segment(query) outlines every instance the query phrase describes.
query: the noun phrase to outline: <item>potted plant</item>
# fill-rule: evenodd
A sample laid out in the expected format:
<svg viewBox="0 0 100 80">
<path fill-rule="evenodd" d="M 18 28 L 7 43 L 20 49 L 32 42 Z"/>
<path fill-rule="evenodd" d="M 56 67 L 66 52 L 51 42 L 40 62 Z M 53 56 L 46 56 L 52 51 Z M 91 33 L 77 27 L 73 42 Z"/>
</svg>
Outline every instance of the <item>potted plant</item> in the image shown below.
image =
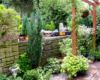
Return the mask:
<svg viewBox="0 0 100 80">
<path fill-rule="evenodd" d="M 93 63 L 94 61 L 94 56 L 88 56 L 88 59 L 90 63 Z"/>
<path fill-rule="evenodd" d="M 79 58 L 79 62 L 80 70 L 78 71 L 78 75 L 84 75 L 89 68 L 89 66 L 88 59 L 82 56 L 80 57 Z"/>
<path fill-rule="evenodd" d="M 67 72 L 69 78 L 73 78 L 77 76 L 77 72 L 78 72 L 80 68 L 77 64 L 80 63 L 77 61 L 79 61 L 77 56 L 71 55 L 73 56 L 68 56 L 64 57 L 64 58 L 61 65 L 61 73 L 63 73 Z"/>
<path fill-rule="evenodd" d="M 69 79 L 70 78 L 76 77 L 78 72 L 85 71 L 85 73 L 88 69 L 89 64 L 88 66 L 88 60 L 84 57 L 74 56 L 72 53 L 72 55 L 65 57 L 62 62 L 61 68 L 61 72 L 64 73 L 67 71 Z"/>
<path fill-rule="evenodd" d="M 52 33 L 55 29 L 55 27 L 53 21 L 51 21 L 51 25 L 47 24 L 46 26 L 46 30 L 48 31 L 44 31 L 43 34 L 44 37 L 50 37 Z"/>
<path fill-rule="evenodd" d="M 89 55 L 88 58 L 90 61 L 90 63 L 93 63 L 95 59 L 95 50 L 94 49 L 90 49 L 89 51 Z"/>
</svg>

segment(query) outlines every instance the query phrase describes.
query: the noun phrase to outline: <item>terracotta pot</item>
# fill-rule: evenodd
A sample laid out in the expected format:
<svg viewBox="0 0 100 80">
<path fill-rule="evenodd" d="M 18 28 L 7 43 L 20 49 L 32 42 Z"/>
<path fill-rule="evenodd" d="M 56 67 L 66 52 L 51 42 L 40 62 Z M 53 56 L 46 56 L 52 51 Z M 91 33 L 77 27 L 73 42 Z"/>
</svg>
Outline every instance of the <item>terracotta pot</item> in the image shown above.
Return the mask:
<svg viewBox="0 0 100 80">
<path fill-rule="evenodd" d="M 91 61 L 89 62 L 92 63 L 94 62 L 94 59 L 87 59 Z"/>
</svg>

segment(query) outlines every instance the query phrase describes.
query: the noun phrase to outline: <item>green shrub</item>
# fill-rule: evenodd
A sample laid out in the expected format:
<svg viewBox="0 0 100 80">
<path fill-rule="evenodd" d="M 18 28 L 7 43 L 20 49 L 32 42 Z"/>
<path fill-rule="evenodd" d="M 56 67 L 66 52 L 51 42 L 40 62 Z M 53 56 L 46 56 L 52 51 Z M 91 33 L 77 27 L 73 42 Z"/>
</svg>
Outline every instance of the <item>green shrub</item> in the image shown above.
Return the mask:
<svg viewBox="0 0 100 80">
<path fill-rule="evenodd" d="M 12 76 L 7 77 L 7 75 L 0 74 L 0 80 L 14 80 Z"/>
<path fill-rule="evenodd" d="M 27 15 L 26 15 L 24 16 L 23 17 L 23 22 L 21 30 L 21 34 L 23 35 L 27 35 L 27 29 L 28 25 L 27 27 L 28 21 Z"/>
<path fill-rule="evenodd" d="M 53 31 L 55 30 L 55 27 L 53 21 L 51 21 L 51 25 L 50 30 Z"/>
<path fill-rule="evenodd" d="M 73 56 L 75 55 L 71 56 L 68 56 L 63 59 L 61 67 L 61 72 L 64 73 L 67 71 L 68 73 L 68 77 L 71 78 L 73 77 L 71 76 L 77 76 L 77 74 L 76 73 L 80 71 L 82 71 L 86 72 L 89 68 L 88 58 L 87 60 L 85 57 Z"/>
<path fill-rule="evenodd" d="M 68 39 L 63 39 L 63 42 L 59 42 L 60 48 L 61 53 L 67 55 L 71 55 L 69 53 L 73 52 L 72 51 L 72 39 L 66 38 Z"/>
<path fill-rule="evenodd" d="M 38 71 L 39 75 L 39 80 L 49 80 L 51 78 L 52 72 L 51 70 L 47 71 L 45 71 L 45 67 L 43 70 L 42 67 L 38 67 L 36 70 Z"/>
<path fill-rule="evenodd" d="M 8 76 L 4 74 L 0 74 L 0 80 L 20 80 L 24 80 L 20 77 L 18 77 L 15 79 L 13 77 L 13 76 L 6 77 Z"/>
<path fill-rule="evenodd" d="M 0 7 L 0 32 L 7 32 L 6 34 L 8 35 L 7 33 L 9 33 L 13 34 L 11 32 L 15 31 L 16 30 L 15 27 L 19 26 L 20 22 L 20 19 L 17 13 L 14 9 L 9 9 L 11 8 L 7 9 L 1 4 Z"/>
<path fill-rule="evenodd" d="M 60 63 L 56 58 L 51 58 L 47 60 L 47 65 L 46 63 L 45 70 L 47 71 L 52 70 L 52 73 L 59 73 L 61 68 Z"/>
<path fill-rule="evenodd" d="M 46 30 L 50 30 L 50 25 L 48 24 L 46 24 Z"/>
<path fill-rule="evenodd" d="M 21 73 L 22 72 L 26 72 L 26 71 L 31 69 L 32 68 L 29 63 L 30 63 L 30 59 L 26 56 L 26 53 L 23 54 L 22 55 L 21 53 L 20 58 L 17 62 L 19 65 Z"/>
<path fill-rule="evenodd" d="M 34 68 L 33 70 L 29 70 L 25 72 L 24 77 L 23 75 L 24 80 L 38 80 L 39 75 L 38 72 L 38 70 L 37 72 Z"/>
</svg>

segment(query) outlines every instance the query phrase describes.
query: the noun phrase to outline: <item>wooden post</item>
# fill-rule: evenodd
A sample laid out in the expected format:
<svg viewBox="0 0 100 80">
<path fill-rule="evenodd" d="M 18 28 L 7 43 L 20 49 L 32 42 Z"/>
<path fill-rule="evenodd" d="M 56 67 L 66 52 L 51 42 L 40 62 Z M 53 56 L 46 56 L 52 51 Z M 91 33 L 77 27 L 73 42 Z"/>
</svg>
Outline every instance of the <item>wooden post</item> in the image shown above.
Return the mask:
<svg viewBox="0 0 100 80">
<path fill-rule="evenodd" d="M 75 29 L 76 22 L 75 21 L 76 10 L 73 8 L 72 9 L 72 17 L 74 25 L 73 23 L 72 28 L 72 53 L 77 56 L 77 37 Z"/>
<path fill-rule="evenodd" d="M 96 46 L 96 4 L 94 4 L 93 7 L 93 35 L 94 33 L 93 38 L 93 47 L 95 50 Z"/>
</svg>

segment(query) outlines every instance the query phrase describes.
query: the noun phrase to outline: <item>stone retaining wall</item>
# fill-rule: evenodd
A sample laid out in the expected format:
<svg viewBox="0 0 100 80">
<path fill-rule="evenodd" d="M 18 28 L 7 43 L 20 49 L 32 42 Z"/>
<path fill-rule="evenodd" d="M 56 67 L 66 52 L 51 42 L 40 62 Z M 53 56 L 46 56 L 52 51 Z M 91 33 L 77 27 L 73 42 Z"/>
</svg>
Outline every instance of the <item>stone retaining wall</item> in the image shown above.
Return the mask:
<svg viewBox="0 0 100 80">
<path fill-rule="evenodd" d="M 19 55 L 24 53 L 25 51 L 26 45 L 27 47 L 27 42 L 19 42 L 18 44 L 18 40 L 13 40 L 11 41 L 0 41 L 0 73 L 4 73 L 9 74 L 9 68 L 15 61 L 19 59 Z M 62 42 L 62 40 L 67 38 L 68 37 L 70 36 L 58 36 L 60 37 L 55 37 L 43 38 L 43 42 L 42 40 L 43 46 L 43 50 L 41 60 L 41 64 L 42 66 L 45 65 L 47 59 L 51 57 L 57 57 L 61 56 L 60 52 L 59 51 L 59 44 L 57 43 Z"/>
</svg>

